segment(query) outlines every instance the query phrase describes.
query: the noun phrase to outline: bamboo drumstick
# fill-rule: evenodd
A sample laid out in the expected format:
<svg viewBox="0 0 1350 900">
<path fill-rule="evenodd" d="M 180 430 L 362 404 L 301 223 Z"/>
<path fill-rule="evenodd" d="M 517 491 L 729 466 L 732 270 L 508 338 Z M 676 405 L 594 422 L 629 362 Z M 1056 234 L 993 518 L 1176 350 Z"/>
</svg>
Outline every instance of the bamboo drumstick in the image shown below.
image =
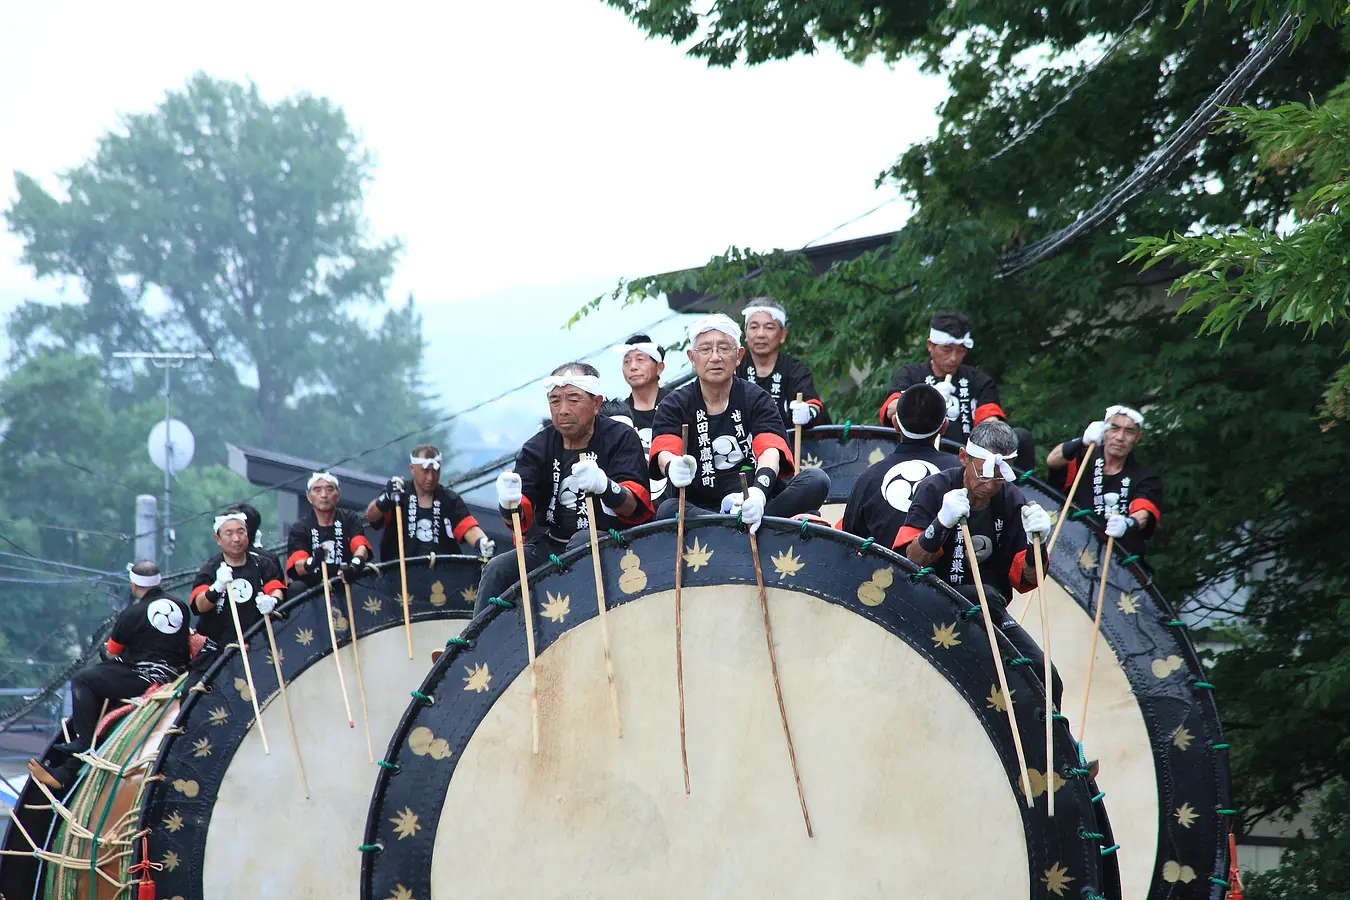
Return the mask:
<svg viewBox="0 0 1350 900">
<path fill-rule="evenodd" d="M 618 737 L 622 738 L 622 729 L 617 691 L 611 656 L 601 564 L 599 557 L 598 537 L 595 521 L 595 509 L 592 495 L 588 492 L 585 496 L 585 502 L 588 519 L 598 606 L 598 616 L 600 624 L 606 673 L 610 695 L 612 710 Z"/>
<path fill-rule="evenodd" d="M 354 729 L 354 723 L 340 659 L 333 615 L 333 609 L 327 563 L 325 558 L 321 563 L 321 570 L 327 614 L 328 628 L 340 685 L 349 726 Z"/>
<path fill-rule="evenodd" d="M 677 686 L 679 705 L 679 719 L 680 749 L 685 791 L 687 795 L 691 792 L 687 753 L 682 656 L 682 618 L 681 607 L 682 565 L 684 550 L 683 542 L 685 519 L 686 487 L 680 487 L 678 497 L 677 528 L 677 544 L 675 578 L 675 643 Z M 687 423 L 682 425 L 681 446 L 681 455 L 687 454 L 688 428 Z"/>
<path fill-rule="evenodd" d="M 1078 739 L 1081 744 L 1084 738 L 1088 709 L 1088 704 L 1095 662 L 1095 653 L 1099 638 L 1103 604 L 1109 570 L 1114 548 L 1114 537 L 1108 536 L 1104 558 L 1102 564 L 1102 573 L 1097 598 L 1097 607 L 1095 611 L 1087 672 L 1085 681 L 1081 715 L 1078 725 Z"/>
<path fill-rule="evenodd" d="M 1038 601 L 1042 636 L 1041 643 L 1044 665 L 1044 681 L 1046 696 L 1045 732 L 1046 748 L 1046 770 L 1047 812 L 1049 817 L 1054 817 L 1054 800 L 1053 725 L 1055 708 L 1053 696 L 1053 678 L 1050 635 L 1048 613 L 1043 588 L 1045 576 L 1042 556 L 1041 537 L 1037 532 L 1033 537 L 1033 553 L 1035 569 L 1037 575 L 1036 596 Z"/>
<path fill-rule="evenodd" d="M 795 466 L 800 466 L 801 453 L 802 425 L 794 423 L 794 436 L 793 461 Z M 803 400 L 803 393 L 799 392 L 796 395 L 796 402 L 800 404 Z"/>
<path fill-rule="evenodd" d="M 1047 557 L 1051 554 L 1065 520 L 1067 519 L 1075 494 L 1097 444 L 1093 442 L 1088 444 L 1084 459 L 1077 472 L 1065 499 L 1065 502 L 1046 547 L 1046 553 Z"/>
<path fill-rule="evenodd" d="M 286 720 L 289 738 L 295 758 L 305 798 L 309 799 L 310 793 L 286 691 L 286 686 L 281 667 L 281 661 L 273 629 L 268 614 L 263 617 L 275 671 L 278 680 L 280 696 Z"/>
<path fill-rule="evenodd" d="M 795 755 L 795 750 L 787 716 L 777 667 L 772 630 L 756 535 L 752 532 L 749 536 L 759 598 L 763 615 L 764 629 L 774 687 L 791 766 L 808 837 L 813 837 L 813 830 Z M 741 473 L 741 483 L 744 496 L 748 496 L 748 485 L 745 474 Z"/>
<path fill-rule="evenodd" d="M 403 610 L 408 656 L 410 660 L 414 658 L 410 619 L 410 596 L 408 588 L 403 530 L 403 520 L 401 504 L 396 497 L 395 514 L 397 530 L 397 540 L 399 556 L 399 569 L 401 581 Z"/>
<path fill-rule="evenodd" d="M 374 763 L 373 748 L 370 731 L 368 708 L 358 648 L 358 637 L 352 596 L 351 585 L 344 580 L 345 598 L 351 632 L 351 645 L 353 652 L 356 676 L 363 715 L 366 742 L 370 762 Z"/>
<path fill-rule="evenodd" d="M 1028 808 L 1033 806 L 1027 763 L 1023 746 L 1015 718 L 1011 693 L 1001 655 L 998 648 L 995 626 L 986 596 L 977 558 L 968 526 L 963 519 L 959 525 L 965 548 L 966 560 L 972 574 L 984 619 L 992 656 L 1000 688 L 1003 693 L 1007 715 L 1021 772 L 1021 783 Z"/>
<path fill-rule="evenodd" d="M 938 435 L 934 435 L 933 446 L 935 450 L 941 450 L 941 444 L 942 432 L 940 428 Z M 952 376 L 949 374 L 944 377 L 944 383 L 950 384 Z M 897 420 L 898 418 L 898 406 L 897 408 Z"/>
<path fill-rule="evenodd" d="M 532 751 L 536 756 L 539 752 L 539 720 L 537 690 L 537 677 L 535 669 L 536 652 L 532 613 L 529 596 L 528 573 L 524 552 L 522 532 L 519 509 L 517 505 L 511 509 L 519 574 L 519 582 L 525 618 L 528 658 L 527 664 L 530 686 L 530 700 L 532 727 Z"/>
<path fill-rule="evenodd" d="M 243 663 L 248 688 L 265 755 L 271 755 L 260 710 L 255 683 L 252 674 L 247 649 L 244 642 L 240 620 L 233 598 L 233 589 L 231 585 L 227 585 L 226 593 L 222 600 L 230 610 L 236 634 L 238 651 Z"/>
</svg>

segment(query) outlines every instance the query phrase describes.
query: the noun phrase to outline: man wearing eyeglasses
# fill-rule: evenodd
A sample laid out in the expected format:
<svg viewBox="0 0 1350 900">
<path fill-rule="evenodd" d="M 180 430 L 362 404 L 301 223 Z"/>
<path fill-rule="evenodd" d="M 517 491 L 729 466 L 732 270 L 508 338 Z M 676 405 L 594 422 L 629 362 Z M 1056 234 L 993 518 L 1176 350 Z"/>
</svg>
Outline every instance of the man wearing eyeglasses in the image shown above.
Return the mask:
<svg viewBox="0 0 1350 900">
<path fill-rule="evenodd" d="M 667 477 L 674 488 L 686 487 L 687 514 L 740 513 L 743 522 L 756 532 L 763 515 L 789 517 L 818 509 L 828 495 L 829 475 L 815 468 L 797 472 L 781 416 L 769 393 L 751 382 L 735 376 L 744 353 L 739 326 L 727 315 L 717 314 L 698 319 L 689 330 L 690 348 L 687 352 L 697 379 L 676 389 L 659 405 L 654 422 L 650 465 L 652 477 Z M 677 514 L 678 497 L 670 496 L 662 503 L 657 517 L 668 518 Z M 740 473 L 747 468 L 753 473 L 745 496 L 740 487 Z M 689 426 L 689 447 L 682 447 L 682 429 Z"/>
<path fill-rule="evenodd" d="M 1160 520 L 1163 489 L 1161 477 L 1138 462 L 1133 452 L 1142 436 L 1145 416 L 1133 408 L 1118 405 L 1108 408 L 1103 419 L 1090 423 L 1080 438 L 1064 442 L 1051 450 L 1047 461 L 1052 474 L 1063 472 L 1063 491 L 1069 489 L 1083 464 L 1088 445 L 1096 443 L 1097 447 L 1087 464 L 1090 470 L 1080 482 L 1072 501 L 1077 507 L 1092 510 L 1106 521 L 1106 533 L 1115 538 L 1122 550 L 1130 554 L 1142 554 L 1147 540 L 1156 532 Z"/>
<path fill-rule="evenodd" d="M 1037 503 L 1028 502 L 1014 483 L 1015 475 L 1007 462 L 1017 456 L 1018 439 L 1010 426 L 996 418 L 976 424 L 959 455 L 961 467 L 944 470 L 923 480 L 918 487 L 905 522 L 895 539 L 892 547 L 920 566 L 932 567 L 936 576 L 958 589 L 975 583 L 971 566 L 977 563 L 984 585 L 999 592 L 998 602 L 1006 603 L 1013 588 L 1024 592 L 1036 586 L 1036 573 L 1029 551 L 1030 534 L 1048 535 L 1052 524 L 1050 517 Z M 976 561 L 970 560 L 958 525 L 964 520 L 970 530 Z"/>
<path fill-rule="evenodd" d="M 436 445 L 425 444 L 412 448 L 409 466 L 410 478 L 395 476 L 389 479 L 383 492 L 368 505 L 365 516 L 372 527 L 383 531 L 380 543 L 380 555 L 382 562 L 398 558 L 397 517 L 393 514 L 396 506 L 402 508 L 404 556 L 411 557 L 432 554 L 459 554 L 463 545 L 474 548 L 481 557 L 490 558 L 495 552 L 495 542 L 487 537 L 461 497 L 455 492 L 440 484 L 442 456 Z"/>
</svg>

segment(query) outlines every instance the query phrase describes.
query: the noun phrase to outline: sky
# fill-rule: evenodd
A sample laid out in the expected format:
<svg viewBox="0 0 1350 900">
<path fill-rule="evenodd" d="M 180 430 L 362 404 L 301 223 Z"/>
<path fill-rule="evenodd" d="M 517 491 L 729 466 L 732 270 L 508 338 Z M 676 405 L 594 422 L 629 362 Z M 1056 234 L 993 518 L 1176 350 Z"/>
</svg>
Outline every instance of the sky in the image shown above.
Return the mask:
<svg viewBox="0 0 1350 900">
<path fill-rule="evenodd" d="M 56 190 L 58 172 L 82 162 L 123 113 L 148 111 L 198 69 L 216 77 L 254 81 L 268 100 L 303 91 L 328 97 L 343 107 L 377 161 L 366 211 L 376 237 L 399 236 L 406 244 L 389 297 L 400 304 L 411 294 L 425 315 L 426 381 L 448 411 L 462 408 L 666 315 L 659 300 L 628 310 L 609 309 L 569 333 L 558 329 L 580 304 L 615 287 L 616 279 L 695 266 L 732 245 L 762 250 L 800 247 L 896 195 L 873 181 L 908 146 L 933 134 L 944 85 L 907 64 L 854 66 L 830 51 L 752 68 L 710 69 L 667 42 L 648 39 L 619 12 L 595 0 L 521 0 L 513 4 L 377 4 L 239 1 L 225 6 L 153 2 L 124 6 L 86 1 L 12 5 L 0 42 L 0 181 L 6 205 L 14 197 L 13 171 L 24 171 Z M 37 281 L 20 260 L 21 244 L 6 233 L 0 237 L 0 316 L 27 298 L 51 302 L 79 297 L 79 286 Z M 508 442 L 546 411 L 541 391 L 527 391 L 465 420 L 466 429 Z M 835 240 L 892 230 L 904 222 L 905 204 L 895 202 L 828 237 Z M 619 395 L 618 357 L 606 354 L 596 360 Z M 674 341 L 681 326 L 670 321 L 656 337 Z"/>
</svg>

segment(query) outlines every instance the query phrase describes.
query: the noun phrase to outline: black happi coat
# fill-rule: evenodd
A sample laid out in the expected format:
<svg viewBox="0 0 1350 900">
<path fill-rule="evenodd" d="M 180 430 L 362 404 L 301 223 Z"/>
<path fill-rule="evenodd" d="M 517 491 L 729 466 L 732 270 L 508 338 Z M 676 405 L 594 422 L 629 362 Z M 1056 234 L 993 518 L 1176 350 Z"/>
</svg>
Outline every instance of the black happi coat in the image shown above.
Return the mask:
<svg viewBox="0 0 1350 900">
<path fill-rule="evenodd" d="M 698 379 L 673 391 L 658 408 L 653 431 L 651 477 L 661 477 L 656 458 L 662 450 L 681 455 L 681 425 L 689 425 L 689 453 L 699 460 L 698 472 L 686 492 L 686 500 L 704 509 L 719 510 L 724 496 L 741 491 L 739 475 L 743 466 L 749 466 L 751 479 L 758 457 L 770 447 L 780 451 L 783 461 L 779 468 L 779 486 L 795 472 L 795 466 L 780 415 L 768 393 L 751 382 L 734 377 L 727 409 L 718 415 L 709 415 Z"/>
<path fill-rule="evenodd" d="M 163 683 L 173 680 L 187 668 L 190 658 L 188 608 L 182 601 L 156 586 L 139 599 L 134 599 L 118 614 L 107 642 L 108 651 L 133 669 L 150 683 Z"/>
<path fill-rule="evenodd" d="M 570 451 L 564 447 L 563 437 L 550 422 L 525 443 L 516 458 L 515 471 L 522 479 L 522 530 L 527 529 L 537 522 L 541 530 L 555 541 L 566 542 L 578 531 L 589 528 L 583 494 L 576 486 L 571 473 L 572 466 L 584 458 L 593 459 L 611 480 L 629 489 L 637 499 L 637 507 L 631 515 L 622 518 L 597 500 L 596 505 L 597 531 L 640 524 L 653 516 L 647 474 L 647 460 L 637 433 L 625 424 L 604 416 L 596 416 L 592 438 L 584 449 Z"/>
<path fill-rule="evenodd" d="M 627 406 L 635 429 L 641 441 L 645 453 L 649 454 L 652 438 L 652 431 L 656 409 L 671 391 L 663 387 L 659 387 L 656 400 L 656 407 L 650 410 L 638 410 L 634 405 L 634 398 L 631 393 L 624 402 Z"/>
<path fill-rule="evenodd" d="M 822 400 L 814 384 L 813 375 L 807 366 L 799 360 L 780 351 L 771 374 L 761 377 L 755 369 L 751 355 L 747 352 L 737 369 L 736 375 L 752 382 L 769 393 L 782 417 L 785 428 L 790 430 L 794 427 L 789 404 L 795 400 L 798 393 L 803 394 L 803 400 L 815 408 L 815 414 L 810 421 L 811 426 L 829 424 L 829 417 Z"/>
<path fill-rule="evenodd" d="M 322 571 L 311 572 L 301 578 L 295 570 L 296 565 L 312 555 L 318 560 L 328 559 L 330 577 L 336 574 L 336 568 L 349 562 L 359 547 L 366 547 L 368 555 L 371 551 L 369 542 L 364 535 L 363 519 L 351 510 L 337 508 L 333 525 L 325 526 L 319 525 L 313 510 L 291 525 L 287 538 L 286 575 L 309 586 L 319 585 Z"/>
<path fill-rule="evenodd" d="M 406 557 L 424 556 L 430 554 L 456 554 L 462 552 L 461 542 L 468 531 L 479 524 L 457 492 L 438 484 L 432 502 L 429 506 L 420 505 L 415 490 L 410 490 L 399 497 L 398 505 L 402 510 L 404 552 Z M 384 516 L 377 528 L 382 529 L 380 544 L 380 560 L 386 561 L 398 558 L 397 516 L 392 508 Z"/>
<path fill-rule="evenodd" d="M 271 553 L 251 551 L 246 552 L 244 564 L 232 567 L 233 588 L 237 601 L 235 607 L 239 615 L 241 631 L 245 633 L 262 618 L 256 603 L 258 597 L 284 587 L 283 573 Z M 224 604 L 231 598 L 223 597 L 217 599 L 211 611 L 198 614 L 196 629 L 198 633 L 221 645 L 235 638 L 233 618 Z M 194 580 L 190 596 L 193 603 L 215 583 L 217 569 L 224 560 L 223 553 L 218 552 L 200 568 Z"/>
<path fill-rule="evenodd" d="M 1097 515 L 1105 518 L 1109 506 L 1124 516 L 1143 510 L 1151 514 L 1148 526 L 1129 532 L 1115 542 L 1128 554 L 1142 554 L 1146 540 L 1153 536 L 1160 522 L 1163 497 L 1163 483 L 1161 477 L 1138 462 L 1133 453 L 1127 456 L 1121 471 L 1113 476 L 1105 474 L 1105 458 L 1097 447 L 1088 463 L 1089 471 L 1085 473 L 1072 500 L 1080 508 L 1093 509 Z M 1085 447 L 1068 463 L 1062 488 L 1067 493 L 1082 465 L 1086 451 Z"/>
<path fill-rule="evenodd" d="M 945 436 L 951 440 L 964 443 L 975 425 L 992 416 L 1007 418 L 1000 405 L 1000 399 L 993 377 L 969 365 L 962 364 L 950 381 L 957 391 L 954 401 L 958 406 L 957 414 Z M 935 386 L 943 380 L 934 375 L 930 361 L 903 366 L 893 377 L 887 398 L 882 404 L 879 414 L 881 425 L 891 425 L 886 416 L 886 408 L 908 388 L 916 384 L 925 383 Z"/>
<path fill-rule="evenodd" d="M 1000 591 L 1007 602 L 1012 596 L 1012 588 L 1021 586 L 1024 567 L 1028 561 L 1027 538 L 1022 525 L 1021 511 L 1027 500 L 1015 485 L 1005 484 L 984 509 L 972 510 L 968 524 L 976 551 L 984 584 Z M 928 477 L 918 487 L 904 525 L 895 540 L 894 549 L 900 551 L 935 522 L 945 493 L 963 486 L 963 469 L 959 466 Z M 942 547 L 939 559 L 932 563 L 935 576 L 955 586 L 975 583 L 968 567 L 964 544 L 959 527 L 950 529 Z"/>
<path fill-rule="evenodd" d="M 914 493 L 925 478 L 947 469 L 960 466 L 959 457 L 934 449 L 930 439 L 915 441 L 906 439 L 890 454 L 867 469 L 857 480 L 848 501 L 839 528 L 844 531 L 862 537 L 872 537 L 890 546 L 894 543 L 912 505 Z"/>
</svg>

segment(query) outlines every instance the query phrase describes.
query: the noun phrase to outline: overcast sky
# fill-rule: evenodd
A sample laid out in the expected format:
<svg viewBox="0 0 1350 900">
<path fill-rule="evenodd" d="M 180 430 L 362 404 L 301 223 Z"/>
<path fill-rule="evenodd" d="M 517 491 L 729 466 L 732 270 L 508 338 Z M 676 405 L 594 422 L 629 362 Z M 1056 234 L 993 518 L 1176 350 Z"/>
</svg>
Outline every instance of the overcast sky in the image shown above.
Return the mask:
<svg viewBox="0 0 1350 900">
<path fill-rule="evenodd" d="M 411 293 L 427 314 L 427 382 L 457 409 L 663 315 L 660 305 L 607 314 L 577 333 L 556 331 L 572 310 L 620 278 L 697 265 L 728 246 L 795 248 L 894 195 L 872 181 L 903 149 L 933 133 L 943 85 L 908 66 L 853 66 L 831 53 L 757 67 L 711 70 L 667 43 L 649 40 L 620 13 L 595 0 L 525 0 L 513 3 L 387 5 L 240 1 L 230 4 L 52 2 L 9 5 L 0 43 L 0 183 L 12 200 L 14 169 L 37 176 L 54 189 L 54 173 L 83 161 L 121 113 L 147 110 L 199 69 L 218 77 L 255 80 L 269 100 L 300 90 L 329 97 L 342 106 L 378 160 L 366 210 L 376 233 L 407 242 L 391 296 L 400 302 Z M 25 298 L 55 299 L 57 285 L 37 282 L 19 262 L 20 244 L 7 234 L 0 239 L 0 315 Z M 904 220 L 904 204 L 895 203 L 832 236 L 831 240 L 892 230 Z M 521 406 L 544 412 L 542 397 Z"/>
</svg>

